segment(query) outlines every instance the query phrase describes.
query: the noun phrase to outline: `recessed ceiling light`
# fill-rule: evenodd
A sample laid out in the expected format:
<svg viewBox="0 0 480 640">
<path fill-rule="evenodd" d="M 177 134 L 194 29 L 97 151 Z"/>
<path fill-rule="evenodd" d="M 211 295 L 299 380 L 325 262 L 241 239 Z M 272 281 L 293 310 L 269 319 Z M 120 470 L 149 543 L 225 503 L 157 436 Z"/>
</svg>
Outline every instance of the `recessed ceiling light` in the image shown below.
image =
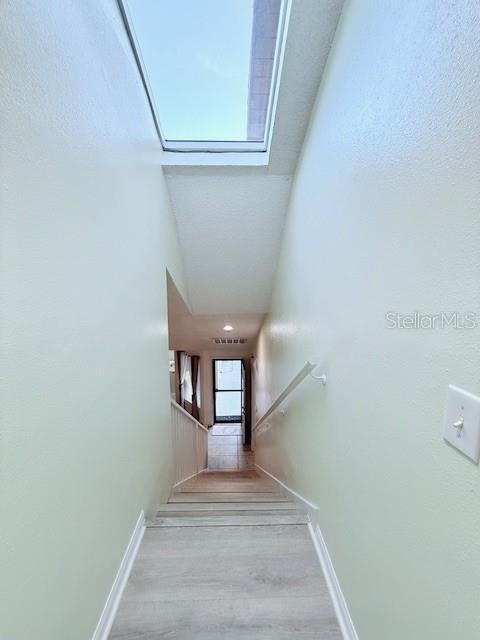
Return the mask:
<svg viewBox="0 0 480 640">
<path fill-rule="evenodd" d="M 229 332 L 233 330 L 233 326 L 229 325 L 231 324 L 226 324 L 223 328 L 223 330 Z"/>
</svg>

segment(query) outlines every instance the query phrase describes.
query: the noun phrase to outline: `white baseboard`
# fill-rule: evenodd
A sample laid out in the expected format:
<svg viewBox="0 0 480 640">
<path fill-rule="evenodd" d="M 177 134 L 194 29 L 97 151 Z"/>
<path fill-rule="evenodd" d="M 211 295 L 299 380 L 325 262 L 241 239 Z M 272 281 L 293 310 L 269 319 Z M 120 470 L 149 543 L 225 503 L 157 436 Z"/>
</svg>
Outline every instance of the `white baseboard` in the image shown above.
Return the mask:
<svg viewBox="0 0 480 640">
<path fill-rule="evenodd" d="M 274 480 L 283 490 L 287 494 L 302 508 L 306 510 L 309 516 L 310 521 L 308 527 L 327 585 L 341 630 L 344 640 L 358 640 L 358 636 L 355 629 L 328 551 L 325 541 L 317 524 L 317 517 L 318 507 L 289 487 L 258 464 L 255 464 L 256 468 L 263 474 Z"/>
<path fill-rule="evenodd" d="M 180 481 L 176 483 L 172 486 L 172 489 L 178 488 L 177 487 L 207 470 L 207 468 L 206 468 L 199 471 Z"/>
<path fill-rule="evenodd" d="M 292 500 L 296 502 L 302 509 L 306 510 L 309 516 L 311 522 L 316 522 L 318 507 L 289 487 L 269 472 L 259 465 L 255 463 L 256 468 L 263 474 L 274 480 Z"/>
<path fill-rule="evenodd" d="M 359 640 L 354 626 L 339 582 L 337 577 L 324 539 L 319 526 L 309 523 L 308 527 L 329 591 L 344 640 Z"/>
<path fill-rule="evenodd" d="M 93 636 L 92 640 L 107 640 L 125 587 L 128 579 L 136 556 L 145 531 L 145 515 L 142 509 L 129 542 L 123 557 L 119 568 Z"/>
</svg>

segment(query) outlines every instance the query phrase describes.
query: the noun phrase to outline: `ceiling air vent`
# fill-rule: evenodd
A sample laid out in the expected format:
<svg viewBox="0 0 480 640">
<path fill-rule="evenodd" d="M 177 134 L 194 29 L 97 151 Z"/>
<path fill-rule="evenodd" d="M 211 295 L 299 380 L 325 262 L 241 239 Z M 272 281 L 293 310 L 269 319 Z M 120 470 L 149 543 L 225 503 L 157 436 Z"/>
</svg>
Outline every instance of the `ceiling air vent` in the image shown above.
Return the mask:
<svg viewBox="0 0 480 640">
<path fill-rule="evenodd" d="M 243 344 L 247 343 L 248 339 L 244 338 L 228 338 L 223 337 L 219 338 L 212 338 L 212 342 L 218 345 L 230 345 Z"/>
</svg>

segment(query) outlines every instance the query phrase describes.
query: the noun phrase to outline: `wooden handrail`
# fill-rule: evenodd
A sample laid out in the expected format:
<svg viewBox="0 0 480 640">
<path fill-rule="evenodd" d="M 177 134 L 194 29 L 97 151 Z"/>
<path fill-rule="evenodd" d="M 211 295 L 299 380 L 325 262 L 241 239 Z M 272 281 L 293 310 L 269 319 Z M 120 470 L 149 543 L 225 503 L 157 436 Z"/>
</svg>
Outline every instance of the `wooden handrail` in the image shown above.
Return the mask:
<svg viewBox="0 0 480 640">
<path fill-rule="evenodd" d="M 170 398 L 171 405 L 175 407 L 175 408 L 186 416 L 199 427 L 208 433 L 208 429 L 197 420 L 172 398 Z"/>
<path fill-rule="evenodd" d="M 270 407 L 256 423 L 253 428 L 253 431 L 257 430 L 260 425 L 279 407 L 289 394 L 293 392 L 307 376 L 311 374 L 312 372 L 318 365 L 307 361 L 303 367 L 279 395 Z M 320 376 L 313 376 L 315 379 L 320 380 L 322 384 L 326 384 L 326 377 L 324 374 Z"/>
</svg>

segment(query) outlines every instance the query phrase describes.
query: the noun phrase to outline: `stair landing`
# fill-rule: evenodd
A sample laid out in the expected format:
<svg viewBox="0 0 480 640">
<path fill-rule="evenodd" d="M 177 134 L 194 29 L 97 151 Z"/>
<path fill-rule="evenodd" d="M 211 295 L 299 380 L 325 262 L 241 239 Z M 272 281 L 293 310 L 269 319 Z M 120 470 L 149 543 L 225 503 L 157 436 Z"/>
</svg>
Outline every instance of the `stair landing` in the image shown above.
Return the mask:
<svg viewBox="0 0 480 640">
<path fill-rule="evenodd" d="M 283 640 L 295 638 L 341 640 L 342 636 L 307 527 L 307 516 L 277 488 L 276 483 L 252 470 L 231 472 L 210 470 L 202 473 L 176 488 L 168 503 L 162 506 L 148 527 L 120 605 L 109 640 L 158 640 L 165 637 L 181 640 Z"/>
</svg>

